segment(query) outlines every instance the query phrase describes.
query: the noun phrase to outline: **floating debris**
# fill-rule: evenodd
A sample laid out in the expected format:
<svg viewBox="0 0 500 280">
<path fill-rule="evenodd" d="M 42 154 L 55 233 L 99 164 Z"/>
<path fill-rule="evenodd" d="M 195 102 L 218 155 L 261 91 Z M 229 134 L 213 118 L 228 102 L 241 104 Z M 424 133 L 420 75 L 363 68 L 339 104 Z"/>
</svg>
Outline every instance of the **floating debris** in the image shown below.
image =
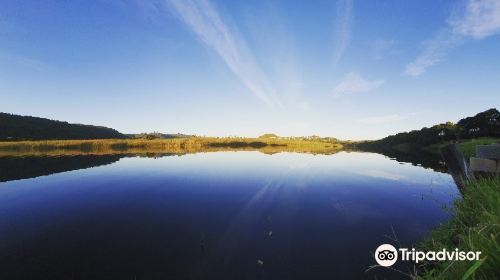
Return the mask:
<svg viewBox="0 0 500 280">
<path fill-rule="evenodd" d="M 258 264 L 262 266 L 264 263 L 262 260 L 258 259 L 257 262 Z"/>
<path fill-rule="evenodd" d="M 273 231 L 269 231 L 268 236 L 271 237 L 272 237 L 273 233 Z"/>
</svg>

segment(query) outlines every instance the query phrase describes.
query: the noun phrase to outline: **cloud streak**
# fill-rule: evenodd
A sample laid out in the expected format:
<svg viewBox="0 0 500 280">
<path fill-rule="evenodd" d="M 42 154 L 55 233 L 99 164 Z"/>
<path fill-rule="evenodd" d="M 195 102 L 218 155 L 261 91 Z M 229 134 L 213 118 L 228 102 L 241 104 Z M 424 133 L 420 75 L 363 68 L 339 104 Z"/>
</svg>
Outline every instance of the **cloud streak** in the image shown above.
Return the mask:
<svg viewBox="0 0 500 280">
<path fill-rule="evenodd" d="M 335 47 L 333 55 L 333 63 L 335 67 L 337 65 L 350 42 L 351 34 L 352 11 L 353 9 L 353 0 L 337 0 L 336 10 L 335 31 Z"/>
<path fill-rule="evenodd" d="M 277 96 L 283 104 L 283 109 L 289 109 L 302 111 L 306 110 L 310 107 L 304 97 L 303 91 L 306 86 L 303 75 L 299 59 L 296 39 L 293 33 L 290 32 L 288 19 L 284 17 L 285 11 L 274 1 L 264 1 L 266 2 L 253 4 L 251 10 L 247 10 L 243 18 L 247 29 L 246 38 L 252 45 L 254 53 L 258 54 L 259 64 L 264 71 L 268 80 L 272 81 L 273 88 L 276 90 Z"/>
<path fill-rule="evenodd" d="M 383 80 L 376 80 L 372 81 L 366 80 L 356 73 L 352 72 L 347 74 L 343 81 L 340 82 L 334 89 L 334 95 L 337 96 L 348 94 L 359 93 L 371 91 L 376 89 L 383 85 L 386 82 Z"/>
<path fill-rule="evenodd" d="M 471 0 L 467 2 L 463 15 L 453 16 L 448 21 L 454 32 L 462 35 L 471 37 L 475 39 L 482 39 L 500 33 L 500 0 Z"/>
<path fill-rule="evenodd" d="M 433 66 L 445 60 L 447 55 L 450 51 L 456 47 L 461 44 L 462 40 L 460 37 L 455 35 L 448 30 L 445 29 L 440 32 L 432 39 L 424 42 L 424 51 L 412 62 L 406 65 L 404 74 L 413 77 L 417 77 L 421 75 L 426 72 L 428 68 Z"/>
<path fill-rule="evenodd" d="M 430 40 L 424 42 L 424 50 L 415 60 L 407 64 L 405 68 L 404 74 L 413 77 L 417 77 L 425 73 L 427 69 L 445 60 L 449 52 L 462 44 L 468 39 L 480 40 L 500 33 L 500 0 L 467 0 L 464 6 L 457 9 L 447 20 L 448 25 L 440 30 L 436 36 Z"/>
<path fill-rule="evenodd" d="M 170 7 L 179 15 L 181 19 L 198 38 L 203 42 L 205 46 L 213 50 L 224 62 L 232 72 L 253 94 L 268 105 L 273 107 L 281 105 L 279 101 L 276 97 L 274 90 L 257 64 L 245 42 L 234 29 L 232 30 L 224 23 L 216 8 L 207 0 L 166 0 Z"/>
<path fill-rule="evenodd" d="M 373 59 L 378 60 L 380 60 L 386 56 L 390 55 L 394 55 L 399 53 L 399 50 L 396 48 L 398 44 L 398 42 L 394 40 L 388 40 L 380 38 L 376 40 L 375 40 L 372 45 Z"/>
<path fill-rule="evenodd" d="M 14 65 L 23 67 L 29 69 L 40 71 L 46 68 L 47 64 L 42 61 L 35 59 L 15 54 L 11 53 L 4 52 L 0 50 L 0 64 L 0 69 L 4 68 L 6 69 L 11 66 Z"/>
</svg>

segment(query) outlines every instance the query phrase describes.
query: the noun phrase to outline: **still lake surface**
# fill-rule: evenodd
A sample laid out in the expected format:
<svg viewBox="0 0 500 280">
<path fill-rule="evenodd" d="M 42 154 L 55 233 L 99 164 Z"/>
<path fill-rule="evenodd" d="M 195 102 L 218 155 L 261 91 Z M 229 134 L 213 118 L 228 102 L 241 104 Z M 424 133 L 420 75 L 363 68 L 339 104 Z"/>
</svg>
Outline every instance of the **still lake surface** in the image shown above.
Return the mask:
<svg viewBox="0 0 500 280">
<path fill-rule="evenodd" d="M 164 155 L 160 157 L 142 157 L 130 155 L 40 157 L 0 157 L 0 279 L 364 279 L 384 278 L 399 279 L 404 275 L 380 267 L 365 272 L 375 261 L 372 254 L 378 246 L 385 243 L 410 247 L 451 215 L 447 208 L 460 194 L 451 176 L 443 172 L 396 160 L 377 153 L 342 152 L 331 155 L 318 155 L 291 153 L 265 154 L 258 152 L 215 152 L 181 155 Z M 397 269 L 407 272 L 412 269 L 412 264 L 398 262 Z"/>
</svg>

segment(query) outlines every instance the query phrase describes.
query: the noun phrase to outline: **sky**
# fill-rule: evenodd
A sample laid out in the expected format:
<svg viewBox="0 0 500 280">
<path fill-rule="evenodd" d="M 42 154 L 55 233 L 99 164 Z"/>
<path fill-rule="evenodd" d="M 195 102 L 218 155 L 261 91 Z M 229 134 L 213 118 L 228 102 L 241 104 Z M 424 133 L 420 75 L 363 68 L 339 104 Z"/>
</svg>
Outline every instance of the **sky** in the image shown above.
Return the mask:
<svg viewBox="0 0 500 280">
<path fill-rule="evenodd" d="M 500 105 L 500 0 L 471 0 L 367 1 L 345 0 L 332 1 L 260 0 L 247 1 L 213 0 L 1 0 L 0 5 L 0 112 L 35 116 L 71 122 L 107 126 L 125 133 L 153 132 L 194 134 L 212 136 L 256 136 L 267 133 L 289 136 L 315 135 L 336 137 L 342 139 L 376 139 L 395 133 L 460 119 Z"/>
</svg>

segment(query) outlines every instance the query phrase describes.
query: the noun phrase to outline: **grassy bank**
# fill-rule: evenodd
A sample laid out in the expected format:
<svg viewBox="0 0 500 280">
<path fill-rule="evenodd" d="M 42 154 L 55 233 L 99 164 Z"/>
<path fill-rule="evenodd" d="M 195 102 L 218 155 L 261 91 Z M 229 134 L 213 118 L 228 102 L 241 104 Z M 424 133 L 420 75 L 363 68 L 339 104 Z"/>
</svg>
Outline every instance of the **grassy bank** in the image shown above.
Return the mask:
<svg viewBox="0 0 500 280">
<path fill-rule="evenodd" d="M 113 139 L 91 140 L 62 140 L 34 141 L 0 142 L 0 155 L 16 155 L 20 154 L 29 155 L 34 155 L 47 154 L 51 155 L 66 154 L 103 154 L 126 153 L 187 153 L 221 151 L 230 150 L 257 150 L 265 153 L 292 152 L 297 152 L 319 154 L 329 154 L 334 153 L 343 148 L 342 144 L 337 142 L 318 140 L 311 140 L 300 138 L 278 138 L 274 139 L 250 138 L 243 138 L 229 137 L 225 138 L 211 137 L 191 137 L 187 138 L 161 139 L 145 140 L 147 139 Z"/>
<path fill-rule="evenodd" d="M 466 141 L 460 143 L 459 146 L 463 153 L 466 158 L 474 157 L 475 155 L 475 147 L 478 145 L 488 145 L 498 143 L 500 143 L 500 139 L 498 138 L 480 138 L 476 139 L 473 139 Z"/>
<path fill-rule="evenodd" d="M 457 248 L 462 251 L 482 251 L 481 260 L 476 262 L 464 261 L 429 262 L 421 266 L 418 279 L 497 279 L 500 274 L 500 177 L 474 181 L 469 183 L 466 188 L 462 199 L 456 201 L 453 211 L 454 216 L 448 223 L 444 224 L 432 232 L 430 237 L 419 246 L 422 251 L 437 251 L 445 248 L 451 251 Z"/>
<path fill-rule="evenodd" d="M 500 143 L 500 138 L 482 137 L 484 138 L 469 139 L 460 141 L 459 146 L 461 150 L 466 158 L 475 157 L 475 147 L 478 145 L 488 145 L 493 144 Z M 431 145 L 423 148 L 426 151 L 435 153 L 439 153 L 441 148 L 445 145 L 452 143 L 453 142 L 445 142 Z"/>
</svg>

